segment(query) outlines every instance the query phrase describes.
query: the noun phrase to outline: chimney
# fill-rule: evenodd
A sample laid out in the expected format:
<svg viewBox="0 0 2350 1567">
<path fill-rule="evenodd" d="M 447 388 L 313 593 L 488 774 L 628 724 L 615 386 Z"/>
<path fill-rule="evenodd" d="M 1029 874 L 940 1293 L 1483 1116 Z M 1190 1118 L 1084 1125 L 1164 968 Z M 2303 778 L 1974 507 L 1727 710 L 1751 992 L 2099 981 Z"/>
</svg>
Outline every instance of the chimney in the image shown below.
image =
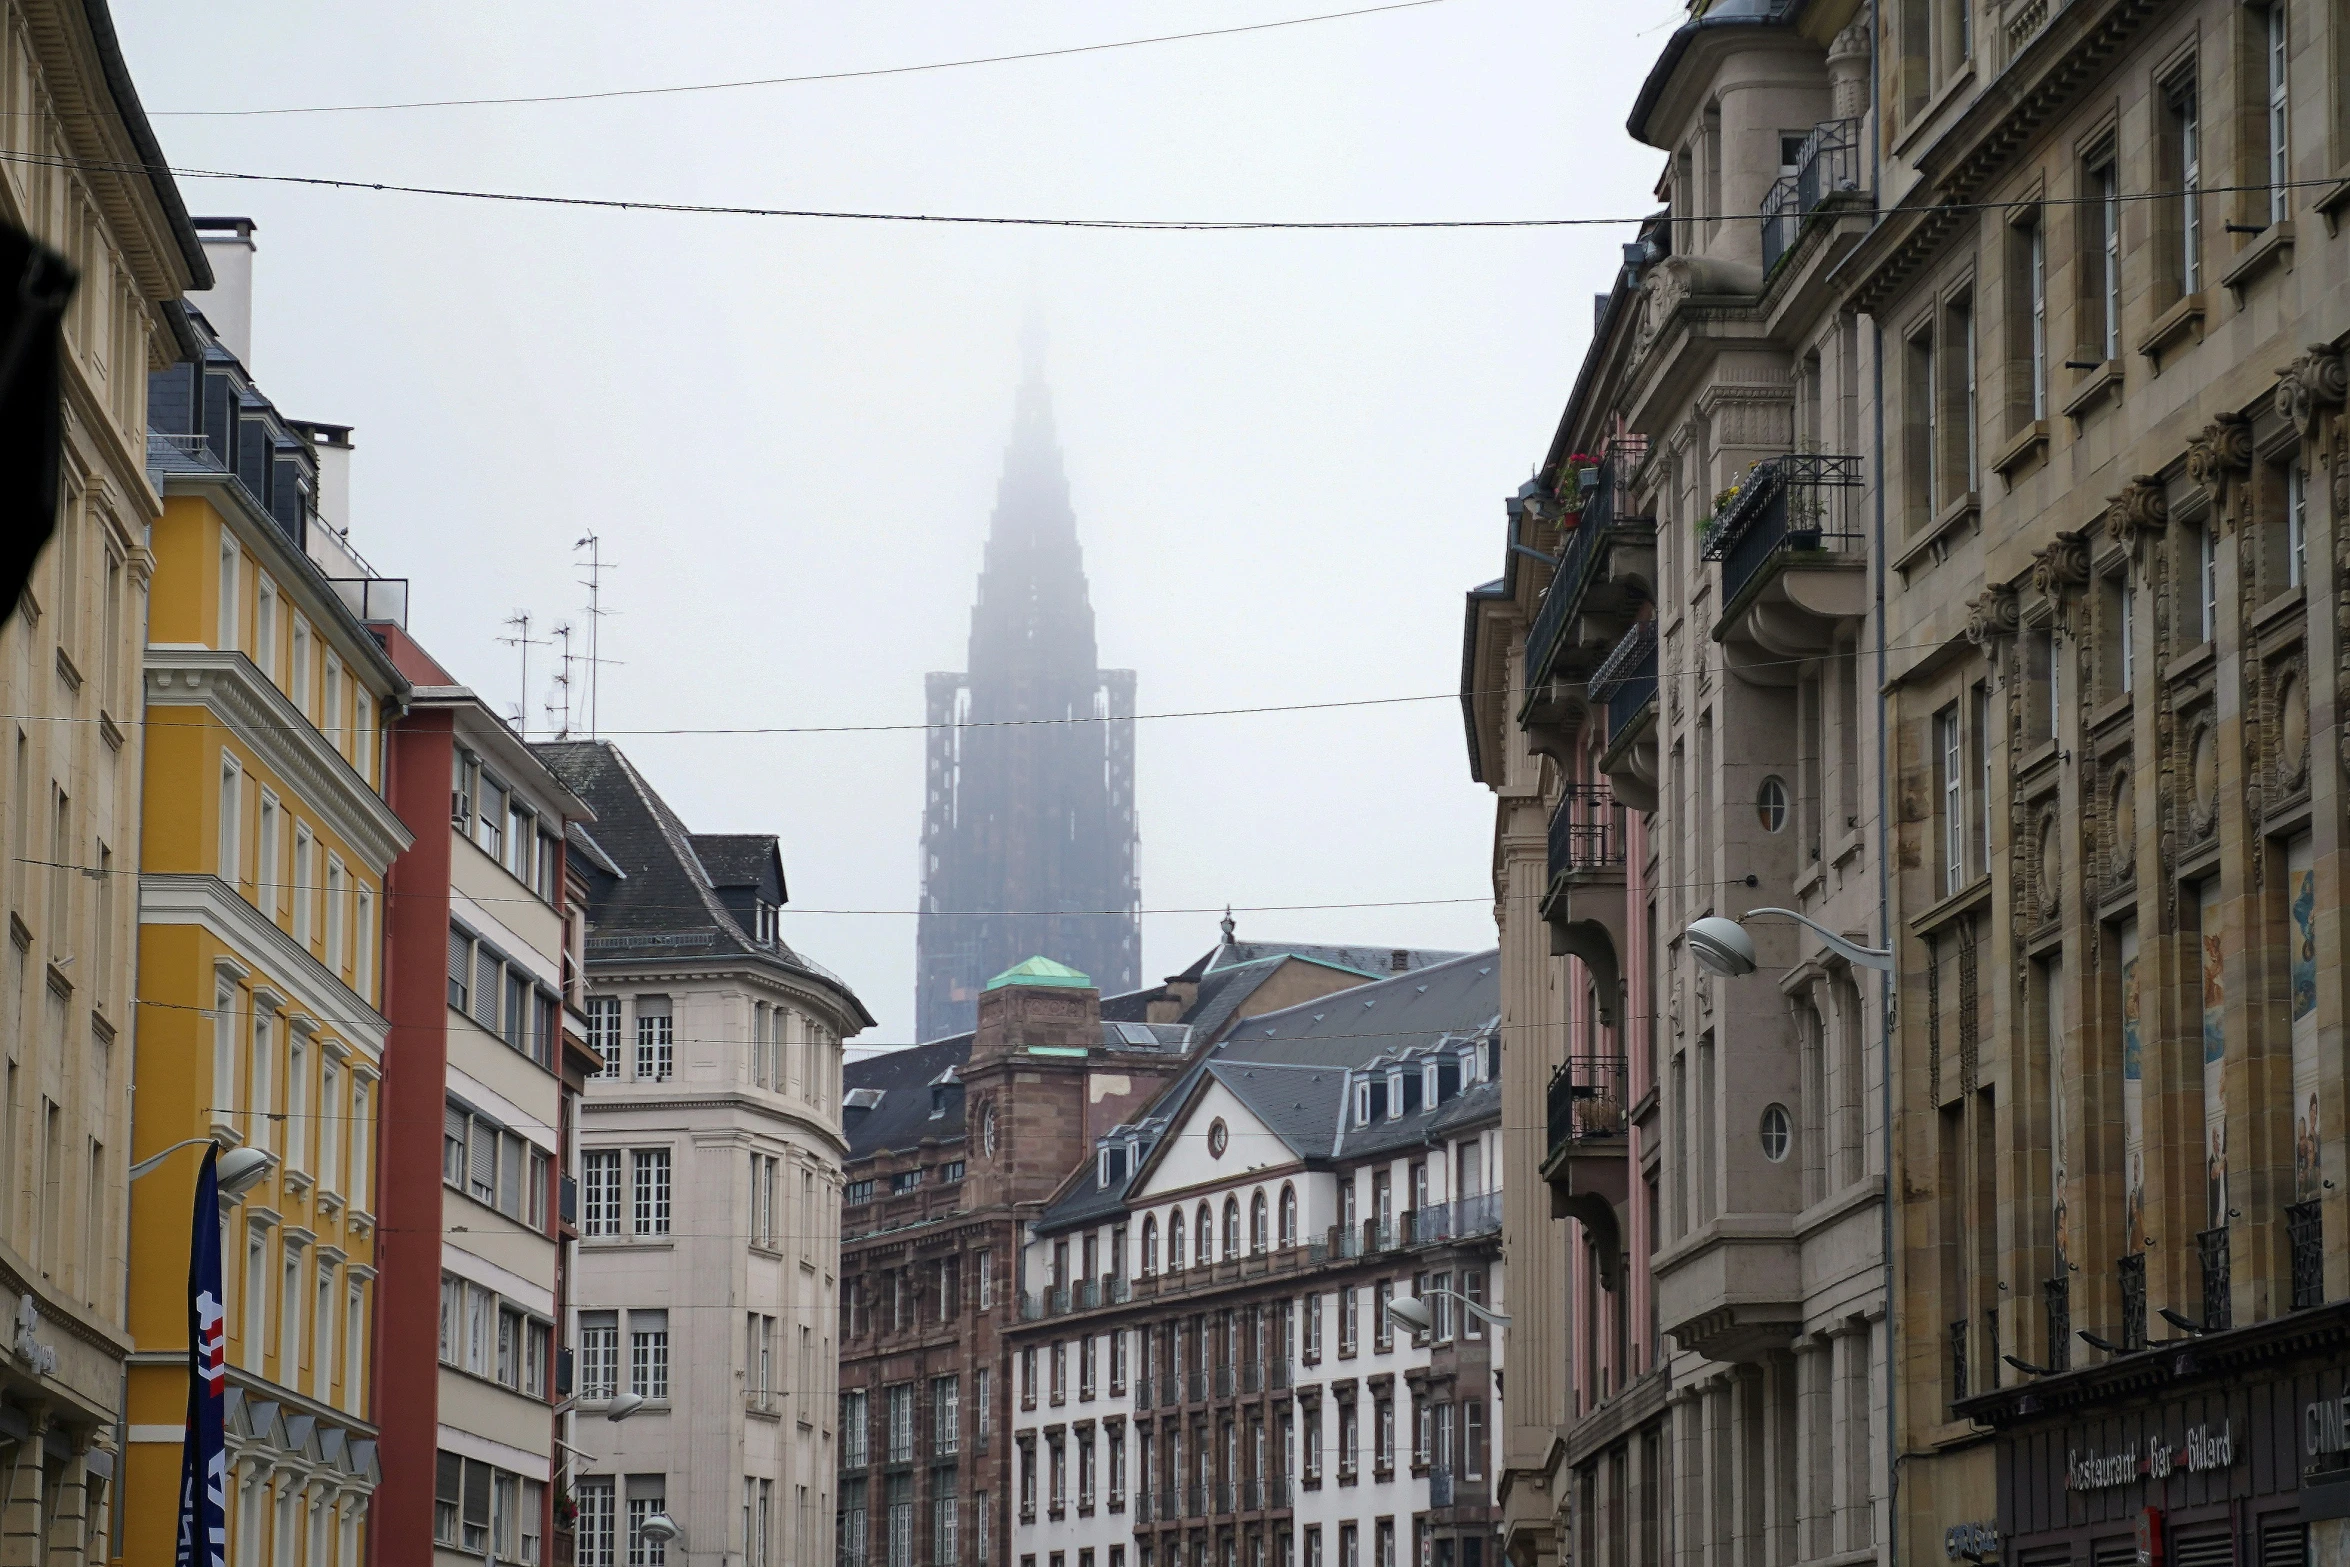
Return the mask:
<svg viewBox="0 0 2350 1567">
<path fill-rule="evenodd" d="M 315 509 L 319 520 L 336 533 L 347 537 L 350 527 L 349 504 L 350 463 L 353 450 L 352 427 L 304 421 L 297 425 L 310 439 L 318 465 L 318 486 Z"/>
<path fill-rule="evenodd" d="M 251 371 L 251 320 L 255 222 L 245 217 L 200 217 L 192 219 L 216 279 L 213 289 L 188 293 L 187 298 L 204 316 L 225 347 Z"/>
</svg>

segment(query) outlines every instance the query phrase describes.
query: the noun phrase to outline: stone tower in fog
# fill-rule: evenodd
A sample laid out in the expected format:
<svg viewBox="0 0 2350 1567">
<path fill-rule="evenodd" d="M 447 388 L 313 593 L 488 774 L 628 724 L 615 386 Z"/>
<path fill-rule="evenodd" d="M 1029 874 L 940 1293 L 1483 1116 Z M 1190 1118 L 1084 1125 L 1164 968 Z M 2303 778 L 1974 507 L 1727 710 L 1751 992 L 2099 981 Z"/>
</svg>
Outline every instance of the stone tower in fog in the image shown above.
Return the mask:
<svg viewBox="0 0 2350 1567">
<path fill-rule="evenodd" d="M 966 671 L 927 675 L 927 782 L 917 972 L 917 1037 L 926 1040 L 971 1030 L 979 994 L 988 979 L 1037 954 L 1084 972 L 1105 995 L 1137 988 L 1140 964 L 1133 733 L 1134 671 L 1097 668 L 1095 625 L 1047 388 L 1033 354 L 1017 406 L 971 619 Z"/>
</svg>

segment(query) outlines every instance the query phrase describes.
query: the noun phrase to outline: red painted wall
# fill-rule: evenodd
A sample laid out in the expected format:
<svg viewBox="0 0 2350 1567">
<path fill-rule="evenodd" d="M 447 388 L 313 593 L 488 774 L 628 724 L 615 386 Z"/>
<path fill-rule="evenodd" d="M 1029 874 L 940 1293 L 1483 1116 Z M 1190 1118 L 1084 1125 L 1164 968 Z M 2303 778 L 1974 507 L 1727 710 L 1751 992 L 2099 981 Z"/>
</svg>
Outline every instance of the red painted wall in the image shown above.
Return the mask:
<svg viewBox="0 0 2350 1567">
<path fill-rule="evenodd" d="M 414 713 L 393 725 L 387 741 L 387 801 L 416 837 L 386 878 L 384 1011 L 391 1025 L 380 1097 L 378 1148 L 378 1277 L 374 1316 L 373 1414 L 380 1433 L 381 1483 L 369 1512 L 370 1562 L 431 1562 L 437 1429 L 438 1326 L 442 1207 L 440 1165 L 447 1065 L 446 975 L 452 841 L 449 819 L 454 734 L 451 714 L 443 710 Z M 387 643 L 408 642 L 392 631 Z"/>
</svg>

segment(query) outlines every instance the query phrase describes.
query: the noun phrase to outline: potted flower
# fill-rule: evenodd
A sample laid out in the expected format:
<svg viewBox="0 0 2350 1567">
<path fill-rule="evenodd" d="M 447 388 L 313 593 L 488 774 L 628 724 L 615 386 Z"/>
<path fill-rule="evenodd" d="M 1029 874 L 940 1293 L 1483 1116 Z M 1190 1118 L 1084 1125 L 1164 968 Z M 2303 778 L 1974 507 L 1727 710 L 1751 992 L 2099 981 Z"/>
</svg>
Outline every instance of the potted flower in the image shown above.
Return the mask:
<svg viewBox="0 0 2350 1567">
<path fill-rule="evenodd" d="M 1576 525 L 1590 495 L 1597 487 L 1597 460 L 1588 454 L 1577 452 L 1567 459 L 1563 479 L 1571 482 L 1562 483 L 1560 506 L 1562 528 Z"/>
</svg>

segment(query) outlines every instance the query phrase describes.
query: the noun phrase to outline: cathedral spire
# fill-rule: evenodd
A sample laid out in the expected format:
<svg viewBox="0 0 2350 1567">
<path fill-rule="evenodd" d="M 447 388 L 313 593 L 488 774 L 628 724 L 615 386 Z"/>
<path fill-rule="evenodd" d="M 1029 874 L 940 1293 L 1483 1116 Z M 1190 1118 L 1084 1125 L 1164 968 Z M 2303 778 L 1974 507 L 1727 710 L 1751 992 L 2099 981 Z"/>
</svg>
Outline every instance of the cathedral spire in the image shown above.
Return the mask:
<svg viewBox="0 0 2350 1567">
<path fill-rule="evenodd" d="M 971 1028 L 977 995 L 990 976 L 1034 955 L 1092 974 L 1109 994 L 1134 988 L 1140 965 L 1132 743 L 1133 672 L 1099 669 L 1093 614 L 1045 368 L 1042 326 L 1033 316 L 1023 336 L 1023 371 L 971 616 L 967 672 L 929 675 L 930 734 L 916 1025 L 925 1040 Z"/>
</svg>

